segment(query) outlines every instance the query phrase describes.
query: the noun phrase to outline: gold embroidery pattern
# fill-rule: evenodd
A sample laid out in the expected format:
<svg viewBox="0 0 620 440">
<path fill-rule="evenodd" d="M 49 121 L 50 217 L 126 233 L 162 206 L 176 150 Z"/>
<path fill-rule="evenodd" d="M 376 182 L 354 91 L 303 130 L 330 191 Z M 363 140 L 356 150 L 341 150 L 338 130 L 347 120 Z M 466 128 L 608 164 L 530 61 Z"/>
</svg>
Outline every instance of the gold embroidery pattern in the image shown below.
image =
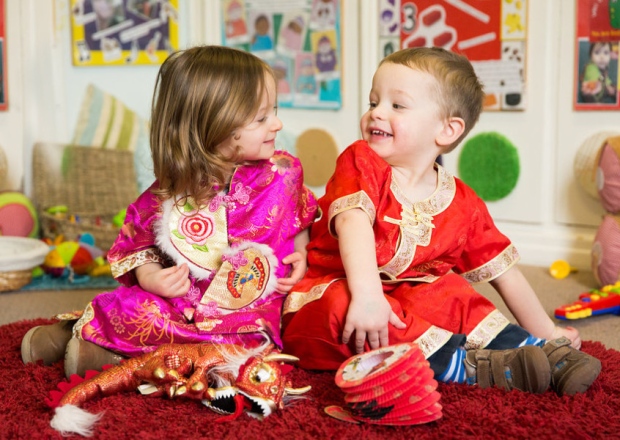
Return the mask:
<svg viewBox="0 0 620 440">
<path fill-rule="evenodd" d="M 132 339 L 137 338 L 140 345 L 153 345 L 155 341 L 163 340 L 167 343 L 174 343 L 174 331 L 177 323 L 171 320 L 169 314 L 164 314 L 155 302 L 146 300 L 142 303 L 137 305 L 134 318 L 125 320 L 125 324 L 129 326 L 135 326 L 135 330 L 127 338 Z M 153 341 L 148 341 L 153 334 L 157 338 Z"/>
<path fill-rule="evenodd" d="M 507 271 L 519 261 L 520 257 L 514 245 L 511 244 L 492 260 L 488 262 L 484 265 L 476 269 L 461 274 L 467 281 L 473 284 L 478 283 L 491 281 Z"/>
<path fill-rule="evenodd" d="M 296 292 L 294 291 L 289 293 L 284 303 L 283 314 L 296 312 L 300 310 L 304 305 L 316 300 L 320 299 L 325 291 L 331 283 L 338 279 L 335 279 L 328 283 L 317 285 L 307 292 Z"/>
<path fill-rule="evenodd" d="M 432 325 L 430 328 L 414 341 L 419 346 L 425 357 L 427 359 L 444 345 L 452 337 L 453 333 L 447 330 Z"/>
<path fill-rule="evenodd" d="M 153 248 L 149 248 L 135 253 L 117 262 L 111 264 L 112 277 L 116 278 L 129 272 L 137 267 L 141 266 L 148 263 L 164 263 L 164 260 L 159 253 L 157 249 Z"/>
<path fill-rule="evenodd" d="M 374 224 L 376 216 L 376 210 L 372 201 L 365 191 L 358 191 L 356 193 L 341 197 L 332 202 L 328 211 L 328 221 L 331 236 L 336 237 L 336 233 L 331 229 L 332 220 L 335 216 L 345 211 L 356 208 L 362 209 L 369 217 L 371 224 Z"/>
<path fill-rule="evenodd" d="M 495 310 L 486 317 L 467 335 L 467 339 L 464 347 L 466 350 L 477 349 L 481 349 L 485 347 L 505 328 L 511 323 L 502 313 L 497 310 Z"/>
<path fill-rule="evenodd" d="M 385 265 L 379 268 L 381 273 L 393 280 L 410 266 L 414 258 L 417 245 L 428 246 L 431 240 L 433 225 L 433 217 L 447 209 L 453 199 L 456 192 L 456 183 L 453 176 L 446 171 L 441 166 L 437 165 L 438 173 L 438 185 L 436 190 L 428 199 L 414 203 L 409 201 L 398 186 L 396 180 L 392 177 L 390 188 L 397 200 L 402 206 L 401 219 L 396 219 L 386 216 L 382 220 L 400 226 L 400 240 L 394 257 Z"/>
<path fill-rule="evenodd" d="M 225 260 L 200 300 L 200 304 L 208 304 L 212 301 L 216 302 L 219 307 L 230 310 L 236 310 L 247 306 L 262 296 L 266 289 L 270 279 L 276 276 L 267 256 L 263 255 L 260 249 L 250 247 L 241 250 L 230 259 Z"/>
</svg>

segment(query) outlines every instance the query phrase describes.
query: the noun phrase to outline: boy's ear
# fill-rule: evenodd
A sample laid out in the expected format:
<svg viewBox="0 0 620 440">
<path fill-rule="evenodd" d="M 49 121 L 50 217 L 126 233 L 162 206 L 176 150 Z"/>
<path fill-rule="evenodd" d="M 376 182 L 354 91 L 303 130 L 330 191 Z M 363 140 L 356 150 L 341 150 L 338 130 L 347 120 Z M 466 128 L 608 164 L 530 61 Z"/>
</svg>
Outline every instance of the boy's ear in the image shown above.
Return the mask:
<svg viewBox="0 0 620 440">
<path fill-rule="evenodd" d="M 465 123 L 463 119 L 458 117 L 451 117 L 446 121 L 442 130 L 438 135 L 436 139 L 437 144 L 441 146 L 448 146 L 455 142 L 462 134 L 465 129 Z"/>
</svg>

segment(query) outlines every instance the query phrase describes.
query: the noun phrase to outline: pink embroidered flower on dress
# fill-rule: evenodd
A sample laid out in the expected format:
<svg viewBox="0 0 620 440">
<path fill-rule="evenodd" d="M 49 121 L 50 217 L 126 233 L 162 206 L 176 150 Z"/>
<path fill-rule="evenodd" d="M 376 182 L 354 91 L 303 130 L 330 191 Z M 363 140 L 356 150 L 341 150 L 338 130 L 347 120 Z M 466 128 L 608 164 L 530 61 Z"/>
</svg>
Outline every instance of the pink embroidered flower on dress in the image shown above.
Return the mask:
<svg viewBox="0 0 620 440">
<path fill-rule="evenodd" d="M 207 239 L 214 233 L 214 219 L 201 211 L 196 211 L 188 215 L 184 215 L 179 219 L 178 230 L 184 236 L 187 243 L 202 246 L 206 243 Z"/>
<path fill-rule="evenodd" d="M 234 270 L 238 270 L 238 268 L 244 266 L 249 262 L 242 251 L 240 251 L 235 254 L 231 256 L 223 255 L 222 258 L 223 261 L 227 261 L 230 263 Z"/>
<path fill-rule="evenodd" d="M 268 160 L 274 165 L 270 168 L 274 173 L 276 172 L 282 175 L 287 171 L 285 170 L 292 168 L 293 164 L 291 158 L 285 155 L 275 155 Z"/>
</svg>

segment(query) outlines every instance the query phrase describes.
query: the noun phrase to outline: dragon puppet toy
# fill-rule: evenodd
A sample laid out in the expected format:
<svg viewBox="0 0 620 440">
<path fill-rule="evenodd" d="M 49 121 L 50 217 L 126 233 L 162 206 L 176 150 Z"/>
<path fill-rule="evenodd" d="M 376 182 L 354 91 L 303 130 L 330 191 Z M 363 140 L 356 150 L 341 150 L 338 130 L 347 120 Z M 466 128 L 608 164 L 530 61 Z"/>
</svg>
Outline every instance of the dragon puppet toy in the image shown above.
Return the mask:
<svg viewBox="0 0 620 440">
<path fill-rule="evenodd" d="M 222 416 L 217 421 L 234 420 L 245 411 L 248 415 L 261 419 L 284 407 L 289 400 L 310 390 L 310 386 L 294 389 L 284 376 L 292 367 L 284 365 L 283 362 L 296 362 L 298 358 L 275 351 L 272 344 L 266 343 L 253 349 L 231 344 L 167 344 L 150 353 L 126 360 L 93 376 L 87 375 L 84 381 L 77 377 L 59 385 L 59 391 L 51 391 L 47 404 L 56 410 L 50 425 L 64 435 L 75 433 L 85 436 L 92 435 L 94 425 L 102 415 L 89 413 L 79 407 L 91 399 L 139 389 L 144 394 L 162 395 L 171 398 L 185 398 L 201 400 L 206 406 Z"/>
</svg>

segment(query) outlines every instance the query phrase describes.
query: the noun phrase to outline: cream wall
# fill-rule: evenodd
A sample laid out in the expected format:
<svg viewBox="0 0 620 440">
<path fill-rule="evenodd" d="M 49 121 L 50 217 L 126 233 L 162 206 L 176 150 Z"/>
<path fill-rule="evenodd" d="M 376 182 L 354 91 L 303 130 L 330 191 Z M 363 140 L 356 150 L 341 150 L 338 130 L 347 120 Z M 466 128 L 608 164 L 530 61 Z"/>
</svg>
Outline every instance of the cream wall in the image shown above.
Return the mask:
<svg viewBox="0 0 620 440">
<path fill-rule="evenodd" d="M 518 148 L 521 161 L 521 174 L 517 187 L 506 199 L 488 204 L 489 208 L 501 229 L 514 240 L 525 263 L 546 266 L 559 257 L 569 260 L 574 267 L 589 267 L 591 242 L 603 212 L 598 202 L 577 188 L 572 171 L 575 152 L 586 138 L 600 131 L 620 131 L 620 115 L 616 112 L 576 112 L 572 110 L 575 5 L 573 0 L 530 0 L 527 71 L 527 110 L 520 112 L 485 112 L 470 136 L 483 131 L 498 131 L 510 139 Z M 152 66 L 76 68 L 70 64 L 69 0 L 5 0 L 7 9 L 7 28 L 9 111 L 0 113 L 0 143 L 9 160 L 9 180 L 5 189 L 22 189 L 30 194 L 30 162 L 32 145 L 38 141 L 68 142 L 71 138 L 83 92 L 90 82 L 118 97 L 144 118 L 148 118 L 150 100 L 157 68 Z M 308 128 L 322 127 L 329 131 L 342 149 L 358 137 L 358 120 L 366 105 L 369 86 L 377 61 L 375 0 L 343 0 L 344 85 L 343 108 L 337 111 L 283 110 L 279 113 L 287 130 L 297 134 Z M 218 0 L 181 0 L 181 41 L 184 46 L 201 43 L 219 43 Z M 459 149 L 444 158 L 447 168 L 455 173 Z"/>
</svg>

